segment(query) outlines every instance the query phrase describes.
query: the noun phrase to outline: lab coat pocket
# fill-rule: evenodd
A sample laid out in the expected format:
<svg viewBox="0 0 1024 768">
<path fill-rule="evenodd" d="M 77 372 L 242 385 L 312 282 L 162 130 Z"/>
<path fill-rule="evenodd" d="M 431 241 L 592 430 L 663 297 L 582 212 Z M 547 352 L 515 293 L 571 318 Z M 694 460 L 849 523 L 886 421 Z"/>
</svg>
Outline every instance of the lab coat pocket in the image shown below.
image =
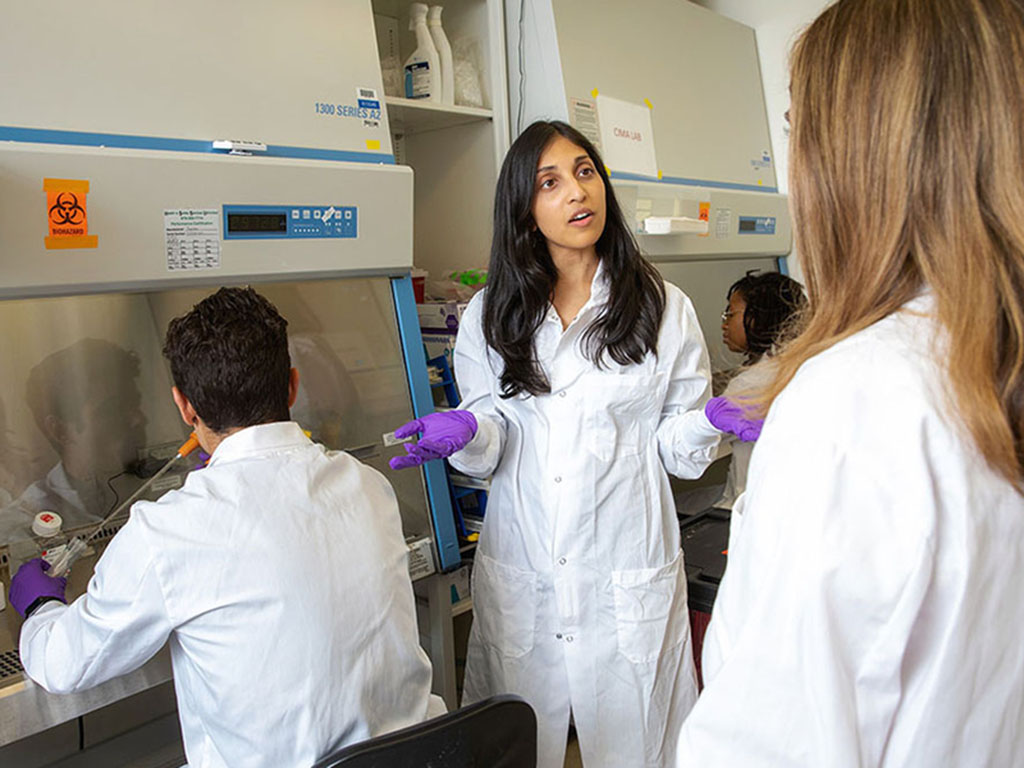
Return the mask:
<svg viewBox="0 0 1024 768">
<path fill-rule="evenodd" d="M 533 650 L 536 618 L 536 574 L 501 563 L 478 552 L 475 557 L 472 575 L 472 591 L 474 603 L 474 621 L 479 623 L 479 637 L 484 645 L 492 648 L 507 658 L 518 658 Z"/>
<path fill-rule="evenodd" d="M 602 372 L 585 375 L 582 380 L 585 390 L 588 432 L 586 443 L 591 453 L 602 461 L 610 461 L 617 457 L 638 455 L 645 451 L 647 442 L 653 439 L 663 395 L 663 374 L 614 374 Z"/>
<path fill-rule="evenodd" d="M 632 663 L 645 663 L 657 660 L 663 653 L 677 646 L 687 638 L 688 628 L 685 581 L 681 579 L 683 559 L 681 551 L 671 563 L 659 568 L 613 571 L 612 580 L 619 651 Z"/>
</svg>

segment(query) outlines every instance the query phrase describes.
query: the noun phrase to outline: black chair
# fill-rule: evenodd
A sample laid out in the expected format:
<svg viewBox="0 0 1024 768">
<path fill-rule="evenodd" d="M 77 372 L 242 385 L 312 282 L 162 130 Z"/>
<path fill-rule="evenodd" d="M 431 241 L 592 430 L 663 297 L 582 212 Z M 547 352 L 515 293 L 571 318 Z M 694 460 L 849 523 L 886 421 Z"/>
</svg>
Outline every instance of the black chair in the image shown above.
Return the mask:
<svg viewBox="0 0 1024 768">
<path fill-rule="evenodd" d="M 531 707 L 521 698 L 511 695 L 500 695 L 419 724 L 346 747 L 318 762 L 313 768 L 536 768 L 537 752 L 537 733 L 536 718 Z"/>
</svg>

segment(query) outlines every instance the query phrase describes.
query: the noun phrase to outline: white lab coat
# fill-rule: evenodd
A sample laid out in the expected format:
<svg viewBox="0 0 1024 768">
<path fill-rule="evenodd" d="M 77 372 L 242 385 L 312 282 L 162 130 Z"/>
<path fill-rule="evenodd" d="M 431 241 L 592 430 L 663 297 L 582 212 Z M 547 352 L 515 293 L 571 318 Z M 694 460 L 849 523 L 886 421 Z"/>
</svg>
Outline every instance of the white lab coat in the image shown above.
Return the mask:
<svg viewBox="0 0 1024 768">
<path fill-rule="evenodd" d="M 456 373 L 466 407 L 475 414 L 480 428 L 472 443 L 449 459 L 455 467 L 473 476 L 493 475 L 486 517 L 473 568 L 474 619 L 468 649 L 464 704 L 505 691 L 521 695 L 534 707 L 539 723 L 539 768 L 561 768 L 571 706 L 586 768 L 638 768 L 669 763 L 680 726 L 696 697 L 679 529 L 666 470 L 682 477 L 698 477 L 710 461 L 719 437 L 701 409 L 711 390 L 706 348 L 690 300 L 675 287 L 667 284 L 667 304 L 658 340 L 658 352 L 637 365 L 597 368 L 585 358 L 577 342 L 609 298 L 602 268 L 598 268 L 588 302 L 563 334 L 560 318 L 551 306 L 535 338 L 536 355 L 551 384 L 551 394 L 502 399 L 499 394 L 500 356 L 486 347 L 481 326 L 483 294 L 474 297 L 462 319 L 455 352 Z"/>
<path fill-rule="evenodd" d="M 227 437 L 217 448 L 207 468 L 190 474 L 184 486 L 153 503 L 139 502 L 100 560 L 86 593 L 69 606 L 48 602 L 25 622 L 19 645 L 27 674 L 53 693 L 83 690 L 139 667 L 169 641 L 186 755 L 193 768 L 308 766 L 339 746 L 422 721 L 427 715 L 431 668 L 420 647 L 404 542 L 395 495 L 383 476 L 347 455 L 312 444 L 293 421 L 250 427 Z"/>
<path fill-rule="evenodd" d="M 747 491 L 733 512 L 728 564 L 705 640 L 703 665 L 707 686 L 681 733 L 679 768 L 956 768 L 1024 766 L 1024 499 L 988 467 L 950 414 L 930 296 L 922 296 L 904 309 L 809 360 L 773 405 L 753 456 Z"/>
<path fill-rule="evenodd" d="M 729 445 L 731 456 L 727 478 L 722 496 L 713 506 L 724 509 L 732 509 L 745 490 L 749 466 L 755 444 L 755 441 L 743 441 L 731 433 L 725 433 L 722 437 L 722 447 Z M 770 358 L 763 358 L 756 363 L 739 371 L 729 382 L 722 396 L 741 396 L 745 393 L 754 391 L 766 385 L 774 374 L 774 369 Z"/>
</svg>

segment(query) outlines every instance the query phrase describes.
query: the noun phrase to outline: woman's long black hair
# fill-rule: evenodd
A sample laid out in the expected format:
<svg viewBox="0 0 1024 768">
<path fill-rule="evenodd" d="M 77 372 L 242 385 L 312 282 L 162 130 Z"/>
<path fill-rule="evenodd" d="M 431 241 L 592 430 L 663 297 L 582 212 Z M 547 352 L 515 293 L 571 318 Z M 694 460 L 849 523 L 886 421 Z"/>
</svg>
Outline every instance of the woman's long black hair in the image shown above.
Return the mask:
<svg viewBox="0 0 1024 768">
<path fill-rule="evenodd" d="M 657 338 L 665 306 L 665 289 L 659 274 L 642 255 L 617 203 L 605 166 L 593 144 L 574 128 L 561 121 L 538 121 L 529 126 L 513 143 L 503 163 L 495 194 L 493 236 L 483 314 L 483 332 L 488 345 L 502 357 L 505 366 L 500 378 L 502 396 L 508 398 L 523 392 L 536 395 L 550 392 L 550 385 L 535 356 L 534 337 L 545 316 L 558 276 L 545 239 L 534 223 L 532 212 L 538 162 L 547 144 L 559 135 L 586 150 L 605 186 L 606 224 L 595 248 L 611 286 L 609 300 L 597 319 L 586 330 L 581 340 L 586 357 L 600 367 L 606 355 L 621 366 L 641 362 L 648 352 L 656 352 Z"/>
</svg>

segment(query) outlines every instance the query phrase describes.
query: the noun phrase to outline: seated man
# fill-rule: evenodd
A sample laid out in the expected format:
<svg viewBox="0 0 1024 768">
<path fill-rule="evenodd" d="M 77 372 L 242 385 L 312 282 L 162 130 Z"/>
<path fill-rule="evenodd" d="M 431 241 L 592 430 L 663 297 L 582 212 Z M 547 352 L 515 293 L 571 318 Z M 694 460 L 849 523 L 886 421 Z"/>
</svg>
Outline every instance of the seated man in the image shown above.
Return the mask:
<svg viewBox="0 0 1024 768">
<path fill-rule="evenodd" d="M 86 689 L 141 666 L 169 640 L 186 755 L 193 766 L 308 766 L 340 746 L 419 722 L 429 716 L 431 667 L 420 646 L 396 495 L 382 475 L 345 454 L 314 445 L 288 416 L 299 382 L 287 351 L 286 322 L 268 301 L 249 288 L 219 290 L 170 323 L 164 350 L 172 368 L 174 403 L 212 457 L 207 468 L 190 474 L 184 486 L 154 502 L 140 502 L 100 559 L 86 594 L 68 606 L 63 604 L 63 580 L 45 575 L 40 559 L 24 564 L 11 583 L 11 604 L 28 615 L 19 641 L 26 674 L 49 691 L 62 693 Z"/>
</svg>

